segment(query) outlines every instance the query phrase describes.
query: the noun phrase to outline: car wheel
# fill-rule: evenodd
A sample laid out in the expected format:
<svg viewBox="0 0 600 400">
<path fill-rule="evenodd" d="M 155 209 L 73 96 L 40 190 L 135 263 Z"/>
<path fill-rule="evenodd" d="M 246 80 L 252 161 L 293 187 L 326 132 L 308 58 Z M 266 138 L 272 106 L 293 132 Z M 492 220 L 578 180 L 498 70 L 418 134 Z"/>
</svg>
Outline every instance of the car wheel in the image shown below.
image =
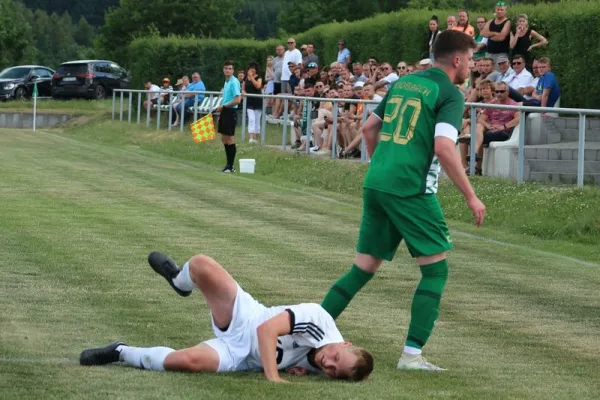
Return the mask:
<svg viewBox="0 0 600 400">
<path fill-rule="evenodd" d="M 27 94 L 26 88 L 20 87 L 16 89 L 15 94 L 15 100 L 22 100 L 26 98 Z"/>
<path fill-rule="evenodd" d="M 98 100 L 105 99 L 106 95 L 106 91 L 104 87 L 100 85 L 98 85 L 95 90 L 95 99 L 100 99 Z"/>
</svg>

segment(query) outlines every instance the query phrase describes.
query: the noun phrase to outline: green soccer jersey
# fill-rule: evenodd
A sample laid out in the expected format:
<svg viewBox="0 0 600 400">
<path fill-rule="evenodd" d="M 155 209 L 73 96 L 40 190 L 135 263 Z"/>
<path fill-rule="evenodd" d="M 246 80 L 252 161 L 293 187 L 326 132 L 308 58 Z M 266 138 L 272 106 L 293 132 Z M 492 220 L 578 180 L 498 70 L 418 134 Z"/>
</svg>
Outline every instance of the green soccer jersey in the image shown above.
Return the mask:
<svg viewBox="0 0 600 400">
<path fill-rule="evenodd" d="M 383 121 L 380 141 L 373 155 L 367 175 L 364 182 L 364 187 L 405 197 L 423 194 L 432 194 L 437 192 L 440 165 L 434 151 L 435 127 L 439 122 L 449 124 L 460 132 L 464 107 L 464 97 L 451 81 L 445 72 L 437 68 L 430 69 L 406 76 L 395 82 L 374 112 Z"/>
</svg>

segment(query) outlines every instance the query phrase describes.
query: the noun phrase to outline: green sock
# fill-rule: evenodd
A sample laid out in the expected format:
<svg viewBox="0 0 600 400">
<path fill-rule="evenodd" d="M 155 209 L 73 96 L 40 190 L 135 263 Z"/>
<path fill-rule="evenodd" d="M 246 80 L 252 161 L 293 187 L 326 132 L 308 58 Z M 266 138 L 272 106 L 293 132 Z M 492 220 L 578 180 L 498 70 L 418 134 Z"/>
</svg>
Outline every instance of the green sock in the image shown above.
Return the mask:
<svg viewBox="0 0 600 400">
<path fill-rule="evenodd" d="M 366 272 L 355 265 L 354 264 L 350 270 L 336 281 L 323 300 L 321 306 L 335 319 L 341 314 L 353 298 L 369 281 L 373 277 L 374 273 Z"/>
<path fill-rule="evenodd" d="M 412 347 L 420 349 L 425 345 L 432 331 L 435 322 L 439 314 L 439 307 L 441 298 L 448 276 L 448 265 L 446 259 L 429 265 L 421 266 L 422 278 L 415 292 L 411 308 L 411 317 L 406 344 L 406 346 Z"/>
</svg>

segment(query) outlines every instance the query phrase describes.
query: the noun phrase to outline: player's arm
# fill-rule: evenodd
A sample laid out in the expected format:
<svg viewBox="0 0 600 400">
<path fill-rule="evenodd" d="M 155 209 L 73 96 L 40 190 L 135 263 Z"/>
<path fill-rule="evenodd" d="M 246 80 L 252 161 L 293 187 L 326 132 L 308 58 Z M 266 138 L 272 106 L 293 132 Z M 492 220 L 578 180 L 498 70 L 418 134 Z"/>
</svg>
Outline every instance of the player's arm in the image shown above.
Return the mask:
<svg viewBox="0 0 600 400">
<path fill-rule="evenodd" d="M 382 120 L 376 113 L 372 113 L 367 120 L 367 121 L 363 127 L 363 136 L 365 140 L 366 148 L 369 156 L 371 158 L 380 139 L 380 132 L 382 125 Z"/>
<path fill-rule="evenodd" d="M 286 381 L 280 377 L 278 372 L 276 355 L 277 349 L 277 340 L 279 336 L 290 334 L 292 329 L 290 315 L 289 311 L 284 311 L 261 324 L 257 329 L 259 352 L 263 367 L 265 376 L 269 381 L 282 383 Z"/>
</svg>

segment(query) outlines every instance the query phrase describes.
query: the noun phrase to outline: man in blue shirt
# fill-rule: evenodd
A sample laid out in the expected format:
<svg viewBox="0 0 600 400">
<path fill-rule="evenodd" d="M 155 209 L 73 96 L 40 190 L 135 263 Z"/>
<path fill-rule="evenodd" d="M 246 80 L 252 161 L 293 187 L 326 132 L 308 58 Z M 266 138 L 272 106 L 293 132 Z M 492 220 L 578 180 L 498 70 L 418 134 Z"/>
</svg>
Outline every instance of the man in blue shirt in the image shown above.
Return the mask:
<svg viewBox="0 0 600 400">
<path fill-rule="evenodd" d="M 346 48 L 344 40 L 339 40 L 338 42 L 338 46 L 339 50 L 337 56 L 337 62 L 342 64 L 343 65 L 344 65 L 347 69 L 351 62 L 351 54 L 350 50 Z"/>
<path fill-rule="evenodd" d="M 184 95 L 185 100 L 181 104 L 181 114 L 182 116 L 186 109 L 193 106 L 196 101 L 193 96 L 195 96 L 197 100 L 197 103 L 199 106 L 205 97 L 204 93 L 195 95 L 193 93 L 189 93 Z M 192 74 L 192 82 L 186 89 L 186 91 L 206 91 L 206 88 L 197 71 Z"/>
<path fill-rule="evenodd" d="M 538 69 L 540 76 L 539 80 L 531 100 L 527 100 L 522 104 L 531 106 L 554 107 L 561 95 L 560 87 L 555 75 L 550 71 L 551 67 L 550 61 L 547 57 L 538 58 Z"/>
<path fill-rule="evenodd" d="M 220 114 L 218 125 L 218 132 L 222 134 L 222 142 L 224 146 L 227 162 L 222 172 L 227 173 L 235 172 L 234 163 L 236 152 L 236 146 L 234 141 L 235 135 L 235 130 L 237 122 L 237 109 L 242 99 L 241 92 L 241 85 L 238 79 L 233 76 L 234 72 L 234 66 L 232 61 L 225 61 L 223 68 L 223 72 L 226 80 L 223 90 L 223 96 L 222 106 L 219 106 L 215 111 Z"/>
</svg>

